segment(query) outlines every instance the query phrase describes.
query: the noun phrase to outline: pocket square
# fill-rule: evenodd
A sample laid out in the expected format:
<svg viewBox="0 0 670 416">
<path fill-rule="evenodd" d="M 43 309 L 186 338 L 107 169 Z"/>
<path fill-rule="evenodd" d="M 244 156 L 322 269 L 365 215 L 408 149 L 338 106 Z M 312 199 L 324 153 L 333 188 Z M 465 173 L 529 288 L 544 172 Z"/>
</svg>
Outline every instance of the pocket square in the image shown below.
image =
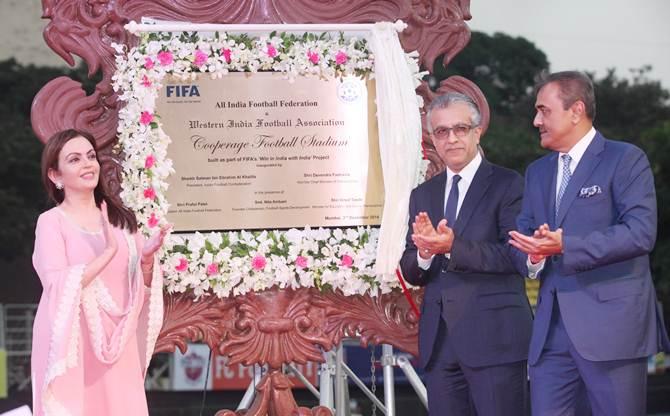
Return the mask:
<svg viewBox="0 0 670 416">
<path fill-rule="evenodd" d="M 579 196 L 581 198 L 588 198 L 598 194 L 602 193 L 601 187 L 597 185 L 592 185 L 594 186 L 584 187 L 580 189 Z"/>
</svg>

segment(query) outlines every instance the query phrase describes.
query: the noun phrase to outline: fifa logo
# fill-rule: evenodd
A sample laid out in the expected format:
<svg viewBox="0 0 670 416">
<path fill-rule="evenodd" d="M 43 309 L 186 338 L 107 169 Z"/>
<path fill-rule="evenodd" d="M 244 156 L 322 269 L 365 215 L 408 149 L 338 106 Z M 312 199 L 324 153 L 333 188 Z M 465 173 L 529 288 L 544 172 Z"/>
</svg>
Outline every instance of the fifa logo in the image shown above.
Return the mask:
<svg viewBox="0 0 670 416">
<path fill-rule="evenodd" d="M 192 85 L 166 85 L 166 97 L 187 97 L 200 96 L 197 84 L 196 86 L 195 84 Z"/>
</svg>

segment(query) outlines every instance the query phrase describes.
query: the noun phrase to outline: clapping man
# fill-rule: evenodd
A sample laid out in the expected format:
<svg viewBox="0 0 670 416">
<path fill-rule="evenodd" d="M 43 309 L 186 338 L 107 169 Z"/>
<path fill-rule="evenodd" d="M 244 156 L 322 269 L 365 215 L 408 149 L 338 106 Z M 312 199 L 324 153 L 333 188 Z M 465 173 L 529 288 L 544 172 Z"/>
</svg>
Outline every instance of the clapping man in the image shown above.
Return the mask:
<svg viewBox="0 0 670 416">
<path fill-rule="evenodd" d="M 594 91 L 590 78 L 579 72 L 570 71 L 551 74 L 538 84 L 534 125 L 539 129 L 541 146 L 552 152 L 528 166 L 522 209 L 517 222 L 518 232 L 511 232 L 517 266 L 525 274 L 542 279 L 529 354 L 532 414 L 546 416 L 574 414 L 577 394 L 584 386 L 594 416 L 638 416 L 646 414 L 646 362 L 649 355 L 670 347 L 658 308 L 649 266 L 649 254 L 655 243 L 657 222 L 656 201 L 652 171 L 643 151 L 631 144 L 607 139 L 592 126 L 596 111 Z"/>
<path fill-rule="evenodd" d="M 410 199 L 410 226 L 400 266 L 406 279 L 413 284 L 425 286 L 419 332 L 419 353 L 425 372 L 430 416 L 461 416 L 474 414 L 473 406 L 478 416 L 517 416 L 525 414 L 527 399 L 526 358 L 532 322 L 531 311 L 525 293 L 523 278 L 517 272 L 508 254 L 508 232 L 514 229 L 523 191 L 523 181 L 519 174 L 488 162 L 479 154 L 479 143 L 482 132 L 480 111 L 472 99 L 462 94 L 448 93 L 433 100 L 428 110 L 427 118 L 432 140 L 439 155 L 446 164 L 446 170 L 413 190 Z"/>
</svg>

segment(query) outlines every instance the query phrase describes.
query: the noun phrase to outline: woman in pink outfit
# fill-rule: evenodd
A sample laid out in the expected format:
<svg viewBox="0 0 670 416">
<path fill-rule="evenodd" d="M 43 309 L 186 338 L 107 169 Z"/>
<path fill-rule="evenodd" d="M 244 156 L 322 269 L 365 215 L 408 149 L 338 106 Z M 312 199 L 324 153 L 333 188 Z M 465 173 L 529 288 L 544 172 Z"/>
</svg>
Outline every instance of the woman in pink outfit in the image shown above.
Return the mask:
<svg viewBox="0 0 670 416">
<path fill-rule="evenodd" d="M 32 358 L 33 411 L 35 416 L 147 415 L 148 411 L 144 389 L 144 378 L 162 322 L 162 278 L 155 254 L 162 244 L 167 228 L 162 228 L 146 242 L 137 232 L 137 223 L 133 213 L 109 196 L 100 178 L 100 166 L 93 137 L 86 133 L 67 129 L 51 137 L 44 148 L 42 158 L 42 177 L 47 193 L 57 206 L 41 214 L 37 223 L 33 263 L 44 288 L 34 323 Z"/>
</svg>

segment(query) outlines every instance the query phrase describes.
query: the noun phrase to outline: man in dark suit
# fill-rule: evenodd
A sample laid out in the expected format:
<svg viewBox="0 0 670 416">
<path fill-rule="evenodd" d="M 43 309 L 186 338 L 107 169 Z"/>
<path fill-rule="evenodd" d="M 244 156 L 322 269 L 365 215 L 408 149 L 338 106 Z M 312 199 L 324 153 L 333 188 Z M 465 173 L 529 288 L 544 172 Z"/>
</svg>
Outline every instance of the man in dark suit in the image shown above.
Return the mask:
<svg viewBox="0 0 670 416">
<path fill-rule="evenodd" d="M 647 357 L 670 345 L 659 313 L 649 267 L 649 253 L 654 246 L 657 224 L 656 199 L 652 172 L 646 155 L 632 144 L 608 140 L 593 128 L 595 101 L 593 85 L 583 73 L 568 71 L 550 75 L 538 84 L 534 125 L 540 130 L 541 146 L 553 152 L 528 166 L 522 209 L 517 222 L 519 232 L 511 232 L 511 244 L 518 249 L 515 258 L 518 268 L 532 277 L 540 276 L 541 284 L 529 355 L 532 411 L 534 415 L 573 415 L 577 393 L 584 385 L 593 414 L 607 416 L 638 416 L 646 414 L 646 365 Z"/>
<path fill-rule="evenodd" d="M 516 271 L 508 253 L 508 232 L 514 229 L 523 191 L 522 177 L 515 172 L 489 163 L 479 154 L 479 142 L 482 131 L 478 106 L 469 97 L 456 93 L 449 93 L 435 99 L 429 107 L 427 118 L 432 140 L 439 155 L 447 166 L 446 170 L 413 190 L 410 199 L 410 226 L 401 263 L 405 279 L 413 284 L 425 286 L 419 332 L 419 352 L 425 371 L 430 415 L 459 416 L 474 414 L 473 406 L 478 416 L 524 416 L 527 402 L 526 360 L 532 322 L 531 310 L 525 293 L 524 280 Z"/>
</svg>

